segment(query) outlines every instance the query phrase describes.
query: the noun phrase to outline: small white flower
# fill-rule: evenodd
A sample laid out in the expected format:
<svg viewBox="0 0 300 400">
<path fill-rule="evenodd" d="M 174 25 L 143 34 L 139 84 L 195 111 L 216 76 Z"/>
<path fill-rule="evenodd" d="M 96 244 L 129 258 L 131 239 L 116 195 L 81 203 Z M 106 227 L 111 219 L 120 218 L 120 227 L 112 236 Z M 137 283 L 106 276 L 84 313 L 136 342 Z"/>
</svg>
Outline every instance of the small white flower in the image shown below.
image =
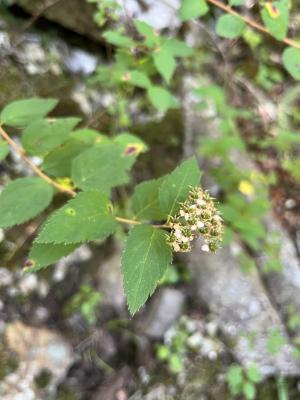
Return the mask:
<svg viewBox="0 0 300 400">
<path fill-rule="evenodd" d="M 185 212 L 185 211 L 181 209 L 179 213 L 181 214 L 179 215 L 184 217 L 186 213 Z"/>
<path fill-rule="evenodd" d="M 191 227 L 191 231 L 195 231 L 197 229 L 197 225 L 191 225 L 190 229 Z"/>
<path fill-rule="evenodd" d="M 179 252 L 181 250 L 179 244 L 177 242 L 175 242 L 173 243 L 172 244 L 173 249 L 175 252 Z"/>
<path fill-rule="evenodd" d="M 201 206 L 205 205 L 205 201 L 201 199 L 197 199 L 196 201 L 196 205 L 197 203 L 200 207 Z"/>
<path fill-rule="evenodd" d="M 204 227 L 204 223 L 201 221 L 197 221 L 197 228 L 200 229 Z"/>
<path fill-rule="evenodd" d="M 181 230 L 177 229 L 176 229 L 174 233 L 176 238 L 181 239 L 182 235 L 182 234 Z"/>
<path fill-rule="evenodd" d="M 181 239 L 183 243 L 188 243 L 189 242 L 189 238 L 184 236 L 182 236 L 182 239 Z"/>
<path fill-rule="evenodd" d="M 204 244 L 203 246 L 202 244 L 201 250 L 205 252 L 209 252 L 210 250 L 208 244 Z"/>
</svg>

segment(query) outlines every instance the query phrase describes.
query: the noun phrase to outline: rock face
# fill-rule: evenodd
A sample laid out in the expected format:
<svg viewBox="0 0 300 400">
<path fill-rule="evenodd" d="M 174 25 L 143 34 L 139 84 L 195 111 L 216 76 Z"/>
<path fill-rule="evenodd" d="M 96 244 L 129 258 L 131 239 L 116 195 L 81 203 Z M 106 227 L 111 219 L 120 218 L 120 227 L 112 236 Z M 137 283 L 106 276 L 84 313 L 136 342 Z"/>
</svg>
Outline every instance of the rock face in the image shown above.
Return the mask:
<svg viewBox="0 0 300 400">
<path fill-rule="evenodd" d="M 185 298 L 183 293 L 178 290 L 170 288 L 164 288 L 157 294 L 156 294 L 151 303 L 148 307 L 145 315 L 142 322 L 142 329 L 146 335 L 151 338 L 160 339 L 164 336 L 165 332 L 169 329 L 171 325 L 175 323 L 181 314 Z"/>
<path fill-rule="evenodd" d="M 242 365 L 246 365 L 250 362 L 256 362 L 263 373 L 268 374 L 278 373 L 288 375 L 298 375 L 300 370 L 300 363 L 292 355 L 292 346 L 284 345 L 278 354 L 273 357 L 267 350 L 268 336 L 272 328 L 278 330 L 286 339 L 285 330 L 277 313 L 270 301 L 256 271 L 252 271 L 251 274 L 246 275 L 242 272 L 238 261 L 228 247 L 221 250 L 215 254 L 204 254 L 201 250 L 200 245 L 196 245 L 189 257 L 189 266 L 194 277 L 196 296 L 206 304 L 211 312 L 218 317 L 221 330 L 230 342 L 234 342 L 233 353 Z M 246 335 L 255 334 L 251 347 Z"/>
<path fill-rule="evenodd" d="M 101 41 L 101 28 L 94 22 L 93 17 L 97 7 L 93 4 L 89 4 L 86 0 L 75 0 L 53 1 L 54 5 L 47 8 L 46 4 L 51 2 L 36 0 L 15 0 L 15 3 L 22 7 L 28 12 L 35 15 L 43 10 L 42 15 L 46 18 L 59 24 L 64 27 L 77 33 L 91 38 L 98 41 Z M 122 24 L 131 23 L 128 19 L 138 18 L 151 24 L 154 28 L 159 30 L 164 29 L 168 29 L 174 31 L 182 24 L 177 17 L 177 11 L 180 5 L 180 0 L 168 0 L 168 2 L 163 2 L 159 0 L 144 0 L 141 2 L 137 0 L 126 0 L 126 2 L 119 0 L 120 8 L 119 12 L 120 18 Z"/>
<path fill-rule="evenodd" d="M 102 304 L 111 307 L 117 312 L 121 312 L 125 310 L 126 306 L 126 301 L 123 287 L 123 283 L 121 269 L 121 255 L 122 251 L 120 243 L 115 243 L 115 250 L 112 256 L 106 260 L 100 265 L 97 276 L 97 280 L 98 282 L 97 287 L 99 291 L 103 294 L 103 299 Z"/>
<path fill-rule="evenodd" d="M 59 382 L 65 375 L 74 358 L 70 345 L 57 333 L 41 328 L 36 328 L 24 325 L 22 322 L 17 321 L 9 325 L 6 330 L 6 341 L 10 350 L 17 354 L 19 361 L 18 368 L 4 378 L 0 386 L 0 396 L 2 400 L 41 400 L 46 398 L 55 391 L 56 387 Z M 41 373 L 48 373 L 50 381 L 46 389 L 39 389 L 35 381 Z"/>
<path fill-rule="evenodd" d="M 53 2 L 53 6 L 47 8 L 47 3 L 50 4 L 50 1 L 30 0 L 17 0 L 14 2 L 23 8 L 28 12 L 34 15 L 40 12 L 44 9 L 43 16 L 50 20 L 55 22 L 66 28 L 71 30 L 79 34 L 81 34 L 99 41 L 100 39 L 100 29 L 93 20 L 93 15 L 96 10 L 95 5 L 91 4 L 84 0 L 68 0 Z"/>
<path fill-rule="evenodd" d="M 278 236 L 277 240 L 280 244 L 279 257 L 282 268 L 281 273 L 272 272 L 268 273 L 265 278 L 266 284 L 274 300 L 274 302 L 286 320 L 289 318 L 288 312 L 290 305 L 294 308 L 296 313 L 300 315 L 300 298 L 299 294 L 300 288 L 300 260 L 297 254 L 296 248 L 288 233 L 269 215 L 266 220 L 266 224 L 269 232 L 275 232 Z M 299 334 L 300 332 L 300 327 L 296 326 L 294 330 Z M 258 263 L 263 264 L 264 256 Z"/>
</svg>

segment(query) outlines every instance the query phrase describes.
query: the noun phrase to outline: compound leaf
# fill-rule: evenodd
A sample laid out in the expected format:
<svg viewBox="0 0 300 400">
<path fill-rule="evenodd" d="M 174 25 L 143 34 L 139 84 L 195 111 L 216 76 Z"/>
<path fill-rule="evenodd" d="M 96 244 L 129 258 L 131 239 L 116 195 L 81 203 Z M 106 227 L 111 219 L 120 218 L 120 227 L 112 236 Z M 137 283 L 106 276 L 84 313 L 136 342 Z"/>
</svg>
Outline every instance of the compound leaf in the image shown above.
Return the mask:
<svg viewBox="0 0 300 400">
<path fill-rule="evenodd" d="M 0 194 L 0 227 L 6 228 L 26 222 L 39 214 L 50 204 L 53 196 L 53 188 L 48 183 L 37 177 L 30 177 L 24 178 L 17 179 L 9 183 Z"/>
<path fill-rule="evenodd" d="M 159 280 L 164 274 L 167 267 L 171 262 L 172 255 L 171 248 L 166 242 L 166 232 L 148 225 L 140 225 L 132 228 L 128 237 L 122 259 L 122 267 L 124 287 L 129 310 L 132 315 L 136 313 L 140 308 L 153 293 Z"/>
<path fill-rule="evenodd" d="M 96 191 L 90 191 L 88 192 L 82 192 L 77 195 L 64 206 L 53 213 L 44 224 L 36 240 L 37 243 L 62 243 L 66 244 L 77 243 L 81 243 L 93 240 L 103 240 L 115 231 L 117 224 L 112 214 L 112 206 L 107 197 L 101 193 Z"/>
</svg>

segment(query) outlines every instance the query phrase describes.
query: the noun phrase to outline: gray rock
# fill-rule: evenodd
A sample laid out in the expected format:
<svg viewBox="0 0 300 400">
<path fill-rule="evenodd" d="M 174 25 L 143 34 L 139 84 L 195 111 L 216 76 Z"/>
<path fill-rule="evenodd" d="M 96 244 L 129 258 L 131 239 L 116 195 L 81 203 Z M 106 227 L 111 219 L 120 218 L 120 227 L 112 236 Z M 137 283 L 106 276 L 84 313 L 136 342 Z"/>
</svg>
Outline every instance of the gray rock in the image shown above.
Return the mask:
<svg viewBox="0 0 300 400">
<path fill-rule="evenodd" d="M 122 250 L 120 242 L 116 242 L 114 254 L 109 258 L 105 260 L 100 266 L 97 275 L 97 287 L 99 291 L 103 294 L 103 299 L 102 304 L 113 308 L 115 311 L 120 312 L 124 311 L 126 306 L 126 301 L 123 287 L 123 283 L 121 269 L 121 256 Z"/>
<path fill-rule="evenodd" d="M 19 362 L 17 369 L 5 377 L 0 384 L 0 394 L 2 400 L 41 400 L 47 398 L 51 398 L 58 384 L 63 378 L 74 359 L 72 349 L 62 336 L 55 332 L 40 328 L 36 328 L 25 325 L 21 322 L 17 321 L 9 325 L 6 330 L 6 340 L 9 348 L 17 354 Z M 42 394 L 36 386 L 34 379 L 44 370 L 51 372 L 51 381 Z"/>
<path fill-rule="evenodd" d="M 300 298 L 299 294 L 300 288 L 300 262 L 295 245 L 287 232 L 279 224 L 270 214 L 266 219 L 266 225 L 269 232 L 276 233 L 277 237 L 276 242 L 280 245 L 279 256 L 282 268 L 282 272 L 270 272 L 265 275 L 265 281 L 275 303 L 283 316 L 288 320 L 288 309 L 290 305 L 294 306 L 298 314 L 300 314 Z M 262 256 L 258 261 L 262 269 L 264 264 L 266 257 Z M 296 332 L 300 333 L 299 327 Z"/>
<path fill-rule="evenodd" d="M 247 275 L 242 272 L 237 258 L 232 253 L 228 247 L 221 250 L 214 254 L 206 254 L 201 251 L 201 246 L 197 243 L 189 257 L 189 267 L 194 278 L 195 294 L 199 299 L 207 305 L 210 310 L 219 320 L 220 329 L 227 338 L 235 342 L 233 352 L 236 358 L 242 365 L 246 365 L 250 362 L 255 362 L 264 374 L 280 373 L 286 375 L 297 375 L 300 371 L 300 363 L 292 355 L 293 348 L 289 345 L 284 345 L 276 357 L 271 356 L 267 351 L 267 342 L 270 329 L 277 329 L 286 338 L 285 329 L 281 322 L 277 312 L 273 307 L 256 270 Z M 248 339 L 244 336 L 256 333 L 253 346 L 249 346 Z"/>
<path fill-rule="evenodd" d="M 151 338 L 159 339 L 163 337 L 167 330 L 177 321 L 181 314 L 184 303 L 185 298 L 184 294 L 180 291 L 176 289 L 168 288 L 162 288 L 155 296 L 152 301 L 148 306 L 146 312 L 141 323 L 142 329 L 145 334 Z"/>
<path fill-rule="evenodd" d="M 13 274 L 7 269 L 3 267 L 0 267 L 0 287 L 4 286 L 8 286 L 12 284 L 14 279 L 13 276 Z"/>
</svg>

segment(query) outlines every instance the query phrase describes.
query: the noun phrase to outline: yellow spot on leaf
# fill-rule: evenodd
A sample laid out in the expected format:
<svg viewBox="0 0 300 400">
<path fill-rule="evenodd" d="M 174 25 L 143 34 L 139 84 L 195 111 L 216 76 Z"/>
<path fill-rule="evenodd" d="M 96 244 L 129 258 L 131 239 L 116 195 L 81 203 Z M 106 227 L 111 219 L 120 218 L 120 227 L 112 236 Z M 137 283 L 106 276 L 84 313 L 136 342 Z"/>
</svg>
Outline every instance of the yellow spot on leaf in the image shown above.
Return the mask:
<svg viewBox="0 0 300 400">
<path fill-rule="evenodd" d="M 267 2 L 265 6 L 266 9 L 271 18 L 275 19 L 279 17 L 280 16 L 280 12 L 278 8 L 271 2 Z"/>
<path fill-rule="evenodd" d="M 249 196 L 253 194 L 254 192 L 254 187 L 249 181 L 243 180 L 241 182 L 240 180 L 239 186 L 238 188 L 241 193 L 247 196 Z"/>
<path fill-rule="evenodd" d="M 66 212 L 66 214 L 73 216 L 77 215 L 76 214 L 76 212 L 74 208 L 67 208 L 65 212 Z"/>
<path fill-rule="evenodd" d="M 67 189 L 73 189 L 74 187 L 71 179 L 69 178 L 59 178 L 55 180 L 57 181 L 56 182 L 62 186 Z"/>
</svg>

